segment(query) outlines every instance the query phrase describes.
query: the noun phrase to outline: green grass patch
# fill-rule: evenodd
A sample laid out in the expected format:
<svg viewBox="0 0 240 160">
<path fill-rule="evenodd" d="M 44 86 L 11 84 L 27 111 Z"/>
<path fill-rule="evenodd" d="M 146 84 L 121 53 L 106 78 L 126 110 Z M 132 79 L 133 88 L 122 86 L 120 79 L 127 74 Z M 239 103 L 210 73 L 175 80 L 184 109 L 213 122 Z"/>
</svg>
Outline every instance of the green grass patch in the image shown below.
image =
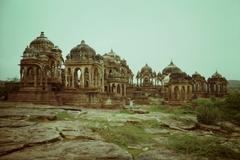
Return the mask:
<svg viewBox="0 0 240 160">
<path fill-rule="evenodd" d="M 132 114 L 134 113 L 129 110 L 130 109 L 123 108 L 119 111 L 119 113 L 126 114 Z"/>
<path fill-rule="evenodd" d="M 63 111 L 59 112 L 56 114 L 57 120 L 74 120 L 77 118 L 73 117 L 75 116 L 71 114 L 66 111 Z"/>
<path fill-rule="evenodd" d="M 212 99 L 206 98 L 200 98 L 196 99 L 191 102 L 193 106 L 212 106 L 214 103 Z"/>
<path fill-rule="evenodd" d="M 193 114 L 195 113 L 194 108 L 190 105 L 180 106 L 176 106 L 160 105 L 151 105 L 148 109 L 149 112 L 159 112 L 173 114 Z"/>
<path fill-rule="evenodd" d="M 221 157 L 223 159 L 237 159 L 240 157 L 240 153 L 232 149 L 233 148 L 237 148 L 236 144 L 232 144 L 229 146 L 224 145 L 220 144 L 218 139 L 217 138 L 209 137 L 200 137 L 189 135 L 172 135 L 168 137 L 168 140 L 167 147 L 178 152 L 186 154 L 191 154 L 196 156 L 200 156 L 207 157 L 211 159 L 216 159 Z"/>
<path fill-rule="evenodd" d="M 123 148 L 128 150 L 133 156 L 137 156 L 140 152 L 141 154 L 141 149 L 137 149 L 127 148 L 130 146 L 142 146 L 144 147 L 149 145 L 154 142 L 154 141 L 151 135 L 146 133 L 143 127 L 136 125 L 128 125 L 116 127 L 112 127 L 108 125 L 104 126 L 105 127 L 95 129 L 95 131 L 99 133 L 105 140 L 106 141 L 118 145 Z"/>
</svg>

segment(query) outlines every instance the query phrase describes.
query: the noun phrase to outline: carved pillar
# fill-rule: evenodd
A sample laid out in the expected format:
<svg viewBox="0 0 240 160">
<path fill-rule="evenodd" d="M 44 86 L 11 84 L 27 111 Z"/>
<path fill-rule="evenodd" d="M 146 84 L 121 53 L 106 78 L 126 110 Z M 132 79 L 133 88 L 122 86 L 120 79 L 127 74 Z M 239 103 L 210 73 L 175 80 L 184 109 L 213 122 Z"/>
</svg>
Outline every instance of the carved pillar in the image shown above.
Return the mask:
<svg viewBox="0 0 240 160">
<path fill-rule="evenodd" d="M 65 87 L 69 86 L 68 85 L 68 76 L 66 72 L 65 74 Z"/>
<path fill-rule="evenodd" d="M 81 85 L 83 89 L 85 85 L 85 76 L 84 78 L 85 74 L 85 70 L 82 66 L 81 71 L 82 69 L 82 71 L 81 83 L 82 81 Z"/>
<path fill-rule="evenodd" d="M 112 90 L 111 85 L 111 84 L 110 82 L 108 89 L 108 93 L 111 93 L 111 88 Z"/>
<path fill-rule="evenodd" d="M 185 100 L 188 100 L 189 99 L 188 94 L 188 86 L 186 84 L 184 87 L 185 91 L 184 95 L 185 93 Z"/>
<path fill-rule="evenodd" d="M 38 68 L 34 67 L 34 86 L 36 89 L 37 85 L 37 69 Z"/>
<path fill-rule="evenodd" d="M 90 66 L 88 72 L 89 70 L 89 85 L 87 86 L 92 87 L 92 81 L 93 83 L 92 79 L 93 75 L 92 77 L 92 68 Z"/>
<path fill-rule="evenodd" d="M 41 68 L 40 70 L 40 86 L 42 86 L 43 80 L 43 72 Z"/>
<path fill-rule="evenodd" d="M 76 68 L 72 68 L 72 88 L 75 88 L 75 80 L 74 69 Z"/>
<path fill-rule="evenodd" d="M 126 85 L 124 83 L 124 96 L 126 96 Z"/>
<path fill-rule="evenodd" d="M 119 94 L 122 96 L 123 95 L 122 84 L 119 84 L 120 92 Z"/>
<path fill-rule="evenodd" d="M 47 82 L 48 77 L 46 72 L 47 72 L 46 70 L 44 74 L 45 76 L 45 90 L 48 90 L 48 83 L 47 85 L 48 81 Z"/>
<path fill-rule="evenodd" d="M 174 85 L 172 85 L 171 88 L 170 92 L 171 92 L 170 100 L 176 99 L 175 98 Z"/>
</svg>

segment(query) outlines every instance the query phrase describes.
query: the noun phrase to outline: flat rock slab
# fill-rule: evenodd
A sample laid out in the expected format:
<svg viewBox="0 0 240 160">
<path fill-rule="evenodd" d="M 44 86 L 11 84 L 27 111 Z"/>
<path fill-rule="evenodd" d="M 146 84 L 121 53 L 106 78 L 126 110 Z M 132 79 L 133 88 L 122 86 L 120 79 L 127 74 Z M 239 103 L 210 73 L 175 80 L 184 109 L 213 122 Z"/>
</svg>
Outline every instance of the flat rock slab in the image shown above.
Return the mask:
<svg viewBox="0 0 240 160">
<path fill-rule="evenodd" d="M 4 155 L 27 147 L 42 144 L 52 143 L 58 141 L 62 139 L 66 139 L 73 140 L 71 139 L 86 140 L 101 140 L 102 138 L 97 134 L 92 132 L 92 130 L 88 128 L 83 127 L 78 121 L 70 122 L 72 121 L 54 121 L 56 122 L 40 123 L 31 126 L 14 128 L 0 128 L 0 155 Z"/>
<path fill-rule="evenodd" d="M 173 151 L 168 150 L 164 149 L 158 149 L 156 150 L 150 150 L 142 153 L 135 159 L 138 160 L 192 160 L 193 157 L 187 156 L 177 153 L 176 153 Z"/>
<path fill-rule="evenodd" d="M 0 128 L 5 127 L 15 128 L 22 127 L 30 126 L 36 124 L 35 122 L 30 122 L 23 119 L 18 119 L 20 120 L 5 118 L 0 118 Z"/>
<path fill-rule="evenodd" d="M 131 160 L 132 158 L 130 154 L 126 151 L 122 149 L 118 146 L 114 144 L 108 143 L 101 141 L 80 141 L 74 140 L 72 141 L 63 141 L 54 143 L 49 145 L 50 144 L 45 144 L 43 145 L 30 147 L 4 156 L 0 157 L 0 160 L 28 160 L 32 159 L 37 160 L 61 160 L 59 159 L 74 160 L 78 159 L 81 160 Z"/>
<path fill-rule="evenodd" d="M 25 146 L 29 146 L 33 145 L 38 144 L 53 142 L 57 141 L 61 139 L 61 137 L 59 134 L 59 132 L 52 128 L 40 127 L 37 125 L 33 127 L 12 128 L 1 128 L 0 131 L 0 155 L 2 155 L 10 153 L 16 150 L 18 150 L 24 148 Z"/>
</svg>

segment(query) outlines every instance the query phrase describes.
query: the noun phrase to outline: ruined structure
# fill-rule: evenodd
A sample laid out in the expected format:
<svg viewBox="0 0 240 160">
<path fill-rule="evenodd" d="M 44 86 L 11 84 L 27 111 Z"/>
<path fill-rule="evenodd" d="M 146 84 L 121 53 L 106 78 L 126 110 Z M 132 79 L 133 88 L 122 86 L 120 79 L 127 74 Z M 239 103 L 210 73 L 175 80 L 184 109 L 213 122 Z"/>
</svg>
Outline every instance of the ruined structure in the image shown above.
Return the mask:
<svg viewBox="0 0 240 160">
<path fill-rule="evenodd" d="M 147 63 L 136 75 L 137 84 L 133 84 L 134 76 L 125 59 L 123 59 L 112 50 L 104 55 L 97 54 L 95 50 L 83 41 L 71 49 L 65 61 L 62 56 L 62 51 L 41 32 L 40 36 L 33 40 L 25 49 L 20 64 L 20 89 L 15 93 L 9 95 L 9 100 L 16 101 L 21 101 L 39 103 L 65 105 L 63 104 L 96 107 L 116 107 L 124 105 L 131 99 L 135 100 L 135 103 L 146 104 L 150 103 L 148 97 L 154 97 L 163 98 L 165 103 L 176 105 L 188 102 L 193 98 L 214 96 L 221 97 L 227 94 L 227 80 L 216 72 L 212 77 L 207 80 L 197 72 L 190 76 L 184 72 L 172 62 L 160 72 L 155 72 Z"/>
<path fill-rule="evenodd" d="M 213 77 L 208 78 L 207 82 L 208 88 L 207 86 L 208 90 L 208 94 L 211 96 L 220 97 L 222 97 L 227 94 L 227 83 L 228 83 L 226 79 L 220 74 L 216 71 L 212 76 Z"/>
<path fill-rule="evenodd" d="M 164 81 L 164 96 L 166 103 L 173 104 L 177 105 L 178 104 L 186 102 L 192 99 L 192 88 L 191 77 L 190 77 L 184 72 L 179 68 L 171 61 L 171 62 L 168 66 L 164 68 L 162 72 Z"/>
</svg>

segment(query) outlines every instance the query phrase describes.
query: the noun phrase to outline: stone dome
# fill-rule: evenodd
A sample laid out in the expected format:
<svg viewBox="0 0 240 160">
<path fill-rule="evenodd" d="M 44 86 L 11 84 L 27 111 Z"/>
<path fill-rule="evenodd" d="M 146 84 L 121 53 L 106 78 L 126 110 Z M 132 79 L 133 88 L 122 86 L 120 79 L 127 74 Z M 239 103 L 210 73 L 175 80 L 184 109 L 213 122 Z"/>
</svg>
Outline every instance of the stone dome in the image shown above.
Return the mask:
<svg viewBox="0 0 240 160">
<path fill-rule="evenodd" d="M 212 78 L 222 78 L 222 75 L 220 74 L 216 71 L 212 76 Z"/>
<path fill-rule="evenodd" d="M 147 72 L 152 73 L 152 69 L 149 65 L 148 67 L 148 64 L 144 64 L 146 65 L 143 67 L 142 66 L 141 73 Z"/>
<path fill-rule="evenodd" d="M 174 73 L 181 73 L 182 72 L 180 68 L 178 68 L 171 60 L 171 62 L 168 66 L 163 69 L 162 74 L 166 75 Z"/>
<path fill-rule="evenodd" d="M 32 48 L 40 50 L 51 50 L 54 46 L 54 45 L 51 41 L 47 39 L 48 38 L 44 36 L 44 32 L 41 32 L 40 36 L 33 40 L 30 44 L 30 48 Z"/>
<path fill-rule="evenodd" d="M 121 57 L 118 55 L 111 49 L 112 50 L 108 53 L 106 53 L 103 55 L 104 59 L 105 62 L 119 64 L 119 66 L 122 62 Z"/>
<path fill-rule="evenodd" d="M 191 76 L 201 76 L 201 74 L 199 74 L 196 70 L 195 73 Z"/>
<path fill-rule="evenodd" d="M 86 44 L 84 40 L 82 40 L 81 43 L 82 44 L 80 44 L 75 47 L 71 49 L 70 53 L 70 57 L 73 59 L 79 59 L 77 60 L 83 59 L 87 59 L 91 58 L 94 59 L 96 55 L 96 54 L 95 50 L 88 45 Z"/>
</svg>

